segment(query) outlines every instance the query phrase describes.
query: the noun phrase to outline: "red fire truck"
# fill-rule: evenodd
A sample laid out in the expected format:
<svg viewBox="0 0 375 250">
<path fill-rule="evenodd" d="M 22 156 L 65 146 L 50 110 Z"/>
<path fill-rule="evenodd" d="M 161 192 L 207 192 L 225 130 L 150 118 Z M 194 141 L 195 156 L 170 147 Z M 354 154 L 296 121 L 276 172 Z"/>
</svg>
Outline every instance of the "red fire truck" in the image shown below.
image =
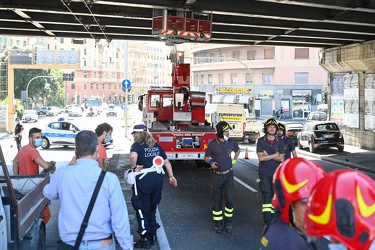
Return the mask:
<svg viewBox="0 0 375 250">
<path fill-rule="evenodd" d="M 205 121 L 205 92 L 190 91 L 190 64 L 185 64 L 177 62 L 177 55 L 171 55 L 171 59 L 173 64 L 172 75 L 172 87 L 150 88 L 147 94 L 143 96 L 144 116 L 144 120 L 150 132 L 158 143 L 162 146 L 170 160 L 195 160 L 198 162 L 203 160 L 205 151 L 210 141 L 216 139 L 215 129 Z"/>
</svg>

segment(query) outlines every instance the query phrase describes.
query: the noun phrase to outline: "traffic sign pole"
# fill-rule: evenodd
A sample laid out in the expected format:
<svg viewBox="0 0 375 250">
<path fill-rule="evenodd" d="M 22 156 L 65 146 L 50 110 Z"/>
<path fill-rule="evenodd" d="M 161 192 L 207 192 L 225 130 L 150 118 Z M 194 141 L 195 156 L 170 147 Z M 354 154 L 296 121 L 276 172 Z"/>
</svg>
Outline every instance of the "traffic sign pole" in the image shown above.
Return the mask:
<svg viewBox="0 0 375 250">
<path fill-rule="evenodd" d="M 127 123 L 128 115 L 127 116 L 128 111 L 127 113 L 128 107 L 128 88 L 126 88 L 125 91 L 125 107 L 124 111 L 125 127 L 125 137 L 127 137 L 127 131 L 128 121 Z"/>
</svg>

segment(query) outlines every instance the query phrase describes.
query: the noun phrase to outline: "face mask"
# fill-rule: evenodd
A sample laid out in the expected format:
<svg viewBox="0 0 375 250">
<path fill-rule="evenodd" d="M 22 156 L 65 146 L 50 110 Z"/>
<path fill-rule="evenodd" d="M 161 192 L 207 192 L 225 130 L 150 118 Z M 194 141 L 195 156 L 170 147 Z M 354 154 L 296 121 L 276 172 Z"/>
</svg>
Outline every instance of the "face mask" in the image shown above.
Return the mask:
<svg viewBox="0 0 375 250">
<path fill-rule="evenodd" d="M 224 135 L 223 137 L 225 141 L 228 141 L 229 137 Z"/>
<path fill-rule="evenodd" d="M 331 250 L 347 250 L 347 249 L 343 244 L 339 243 L 335 243 L 331 244 L 328 244 L 328 248 Z"/>
<path fill-rule="evenodd" d="M 111 141 L 112 139 L 111 135 L 110 137 L 109 135 L 107 138 L 106 137 L 104 142 L 107 143 Z"/>
<path fill-rule="evenodd" d="M 42 144 L 42 139 L 41 138 L 39 139 L 35 139 L 34 146 L 36 147 L 40 147 Z"/>
</svg>

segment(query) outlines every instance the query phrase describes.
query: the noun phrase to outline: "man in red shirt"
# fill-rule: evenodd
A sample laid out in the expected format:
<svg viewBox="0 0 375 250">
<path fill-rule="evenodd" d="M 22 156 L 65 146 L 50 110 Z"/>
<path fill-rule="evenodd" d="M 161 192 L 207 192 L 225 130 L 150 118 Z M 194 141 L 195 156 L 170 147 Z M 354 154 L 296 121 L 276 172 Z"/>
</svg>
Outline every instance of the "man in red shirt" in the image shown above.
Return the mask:
<svg viewBox="0 0 375 250">
<path fill-rule="evenodd" d="M 111 141 L 112 137 L 111 137 L 113 129 L 113 127 L 107 123 L 101 123 L 103 124 L 99 124 L 95 130 L 95 132 L 98 138 L 98 156 L 97 160 L 99 164 L 99 165 L 102 169 L 102 170 L 106 171 L 105 162 L 104 162 L 107 157 L 106 150 L 106 149 L 103 145 L 103 144 Z"/>
<path fill-rule="evenodd" d="M 55 167 L 55 161 L 46 162 L 40 155 L 39 151 L 36 148 L 42 145 L 42 139 L 41 130 L 35 127 L 30 129 L 29 134 L 29 144 L 22 147 L 16 156 L 13 162 L 13 171 L 14 175 L 30 175 L 39 174 L 39 165 L 44 169 L 49 169 Z M 46 225 L 51 217 L 51 214 L 48 206 L 42 211 L 42 219 Z"/>
</svg>

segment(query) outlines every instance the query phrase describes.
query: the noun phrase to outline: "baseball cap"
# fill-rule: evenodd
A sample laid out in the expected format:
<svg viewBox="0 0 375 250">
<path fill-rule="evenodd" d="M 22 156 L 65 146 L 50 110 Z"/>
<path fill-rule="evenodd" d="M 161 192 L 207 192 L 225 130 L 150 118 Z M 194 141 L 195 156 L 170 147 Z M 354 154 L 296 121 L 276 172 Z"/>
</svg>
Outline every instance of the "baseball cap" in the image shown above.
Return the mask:
<svg viewBox="0 0 375 250">
<path fill-rule="evenodd" d="M 133 130 L 132 134 L 136 132 L 147 132 L 147 127 L 145 125 L 141 124 L 137 125 L 136 124 L 133 128 Z"/>
</svg>

